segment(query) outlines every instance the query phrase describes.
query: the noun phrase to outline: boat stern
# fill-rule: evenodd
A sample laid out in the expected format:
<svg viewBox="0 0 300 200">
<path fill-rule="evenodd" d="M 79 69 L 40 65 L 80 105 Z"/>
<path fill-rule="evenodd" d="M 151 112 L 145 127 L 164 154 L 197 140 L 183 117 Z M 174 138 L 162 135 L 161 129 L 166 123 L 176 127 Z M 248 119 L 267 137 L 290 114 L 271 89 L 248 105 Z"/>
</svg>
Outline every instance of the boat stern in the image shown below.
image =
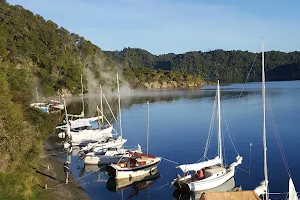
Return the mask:
<svg viewBox="0 0 300 200">
<path fill-rule="evenodd" d="M 173 179 L 172 183 L 171 181 L 171 185 L 174 185 L 177 189 L 178 191 L 182 192 L 186 193 L 184 192 L 189 192 L 191 191 L 189 185 L 184 181 L 182 180 L 186 180 L 178 174 L 177 175 L 176 179 Z"/>
<path fill-rule="evenodd" d="M 84 159 L 84 163 L 86 164 L 93 165 L 98 165 L 100 161 L 99 157 L 94 155 L 89 155 L 87 154 Z"/>
<path fill-rule="evenodd" d="M 111 165 L 107 165 L 106 168 L 107 173 L 110 177 L 115 178 L 117 175 L 117 169 L 116 169 Z"/>
<path fill-rule="evenodd" d="M 175 180 L 173 184 L 177 189 L 178 190 L 181 192 L 188 193 L 191 191 L 189 185 L 186 183 L 176 180 Z"/>
</svg>

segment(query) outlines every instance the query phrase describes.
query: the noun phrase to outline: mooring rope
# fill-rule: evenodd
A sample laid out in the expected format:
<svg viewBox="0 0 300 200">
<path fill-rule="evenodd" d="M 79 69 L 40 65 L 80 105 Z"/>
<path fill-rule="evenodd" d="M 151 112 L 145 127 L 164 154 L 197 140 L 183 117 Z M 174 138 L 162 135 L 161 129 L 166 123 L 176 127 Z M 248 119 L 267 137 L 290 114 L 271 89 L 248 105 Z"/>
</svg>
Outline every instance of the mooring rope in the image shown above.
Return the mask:
<svg viewBox="0 0 300 200">
<path fill-rule="evenodd" d="M 103 166 L 101 167 L 97 170 L 84 175 L 84 176 L 79 177 L 68 182 L 68 184 L 72 182 L 76 181 L 83 178 L 96 172 L 98 172 L 104 167 L 106 166 Z M 65 184 L 64 182 L 62 183 L 60 183 L 56 185 L 49 188 L 46 189 L 52 189 L 60 185 Z"/>
<path fill-rule="evenodd" d="M 249 174 L 251 173 L 239 167 L 236 168 L 239 169 L 244 172 Z"/>
<path fill-rule="evenodd" d="M 156 191 L 163 188 L 164 187 L 170 183 L 167 183 L 161 186 L 154 191 Z"/>
<path fill-rule="evenodd" d="M 170 162 L 175 164 L 179 165 L 180 163 L 167 159 L 166 158 L 160 157 L 162 159 Z"/>
</svg>

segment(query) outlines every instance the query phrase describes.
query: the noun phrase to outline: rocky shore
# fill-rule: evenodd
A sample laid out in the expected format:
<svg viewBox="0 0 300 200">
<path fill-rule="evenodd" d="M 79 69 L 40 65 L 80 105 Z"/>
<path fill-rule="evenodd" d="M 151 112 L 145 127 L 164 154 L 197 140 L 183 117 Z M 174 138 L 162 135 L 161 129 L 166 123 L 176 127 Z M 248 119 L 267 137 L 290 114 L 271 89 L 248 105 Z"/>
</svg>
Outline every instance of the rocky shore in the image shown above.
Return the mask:
<svg viewBox="0 0 300 200">
<path fill-rule="evenodd" d="M 167 89 L 180 88 L 197 87 L 203 86 L 207 83 L 203 82 L 181 82 L 179 83 L 175 81 L 169 81 L 167 82 L 145 82 L 143 86 L 147 89 Z"/>
</svg>

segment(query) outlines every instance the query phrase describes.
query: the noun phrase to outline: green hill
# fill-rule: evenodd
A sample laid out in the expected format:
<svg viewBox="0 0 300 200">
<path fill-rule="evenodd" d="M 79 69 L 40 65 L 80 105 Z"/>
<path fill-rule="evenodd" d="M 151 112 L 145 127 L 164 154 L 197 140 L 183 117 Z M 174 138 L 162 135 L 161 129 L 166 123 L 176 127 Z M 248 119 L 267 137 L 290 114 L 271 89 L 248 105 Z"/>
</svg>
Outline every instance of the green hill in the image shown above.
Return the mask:
<svg viewBox="0 0 300 200">
<path fill-rule="evenodd" d="M 253 67 L 251 72 L 251 76 L 260 76 L 261 70 L 261 57 L 260 53 L 254 53 L 246 51 L 230 51 L 218 50 L 207 52 L 189 52 L 182 54 L 167 54 L 156 56 L 144 50 L 135 48 L 126 48 L 121 51 L 105 52 L 108 55 L 113 59 L 118 61 L 128 68 L 138 68 L 143 66 L 151 69 L 162 70 L 177 71 L 183 73 L 187 73 L 195 75 L 200 75 L 201 77 L 213 79 L 223 77 L 246 77 L 253 63 Z M 299 79 L 298 75 L 300 72 L 299 68 L 293 68 L 293 73 L 288 73 L 291 69 L 291 65 L 295 66 L 300 64 L 300 52 L 293 52 L 287 53 L 276 51 L 265 52 L 265 61 L 267 77 L 278 77 L 284 75 L 287 80 Z"/>
</svg>

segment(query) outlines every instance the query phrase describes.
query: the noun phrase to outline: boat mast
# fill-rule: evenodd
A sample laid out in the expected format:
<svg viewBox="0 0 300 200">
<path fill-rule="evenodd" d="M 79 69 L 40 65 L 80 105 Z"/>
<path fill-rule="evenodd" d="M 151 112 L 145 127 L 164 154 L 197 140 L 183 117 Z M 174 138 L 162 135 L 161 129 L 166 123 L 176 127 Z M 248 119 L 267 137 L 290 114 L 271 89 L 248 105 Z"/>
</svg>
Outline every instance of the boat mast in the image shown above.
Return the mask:
<svg viewBox="0 0 300 200">
<path fill-rule="evenodd" d="M 119 80 L 118 71 L 117 73 L 117 84 L 118 98 L 119 113 L 119 120 L 120 132 L 121 140 L 122 138 L 122 130 L 121 115 L 121 110 L 120 95 Z"/>
<path fill-rule="evenodd" d="M 84 118 L 84 112 L 85 114 L 84 109 L 84 103 L 83 90 L 83 77 L 81 73 L 81 91 L 82 103 L 83 111 L 82 109 L 83 116 Z"/>
<path fill-rule="evenodd" d="M 63 100 L 64 102 L 64 106 L 66 119 L 67 131 L 68 135 L 70 131 L 70 127 L 68 117 L 67 109 L 65 100 Z"/>
<path fill-rule="evenodd" d="M 36 93 L 37 99 L 37 103 L 39 103 L 38 90 L 37 86 L 36 89 Z"/>
<path fill-rule="evenodd" d="M 149 122 L 150 120 L 149 113 L 150 115 L 149 110 L 149 100 L 147 103 L 147 137 L 146 135 L 147 141 L 146 148 L 146 152 L 148 155 L 148 148 L 149 134 Z"/>
<path fill-rule="evenodd" d="M 263 110 L 263 137 L 264 155 L 264 172 L 266 188 L 266 198 L 267 200 L 269 199 L 268 182 L 268 177 L 267 160 L 267 152 L 266 135 L 266 103 L 265 96 L 266 92 L 265 83 L 265 77 L 264 60 L 264 43 L 262 40 L 262 92 Z"/>
<path fill-rule="evenodd" d="M 100 119 L 100 111 L 98 105 L 97 108 L 98 120 L 97 119 L 98 123 L 98 129 L 100 129 L 101 120 Z M 101 110 L 101 112 L 102 112 L 102 111 Z"/>
<path fill-rule="evenodd" d="M 103 117 L 104 119 L 103 114 L 103 99 L 102 101 L 103 97 L 102 87 L 100 83 L 100 107 L 102 115 L 101 123 L 102 122 L 103 124 L 104 120 Z"/>
<path fill-rule="evenodd" d="M 219 158 L 221 158 L 223 164 L 222 151 L 222 142 L 221 127 L 221 113 L 220 92 L 219 81 L 218 79 L 217 90 L 218 106 L 218 152 Z"/>
</svg>

